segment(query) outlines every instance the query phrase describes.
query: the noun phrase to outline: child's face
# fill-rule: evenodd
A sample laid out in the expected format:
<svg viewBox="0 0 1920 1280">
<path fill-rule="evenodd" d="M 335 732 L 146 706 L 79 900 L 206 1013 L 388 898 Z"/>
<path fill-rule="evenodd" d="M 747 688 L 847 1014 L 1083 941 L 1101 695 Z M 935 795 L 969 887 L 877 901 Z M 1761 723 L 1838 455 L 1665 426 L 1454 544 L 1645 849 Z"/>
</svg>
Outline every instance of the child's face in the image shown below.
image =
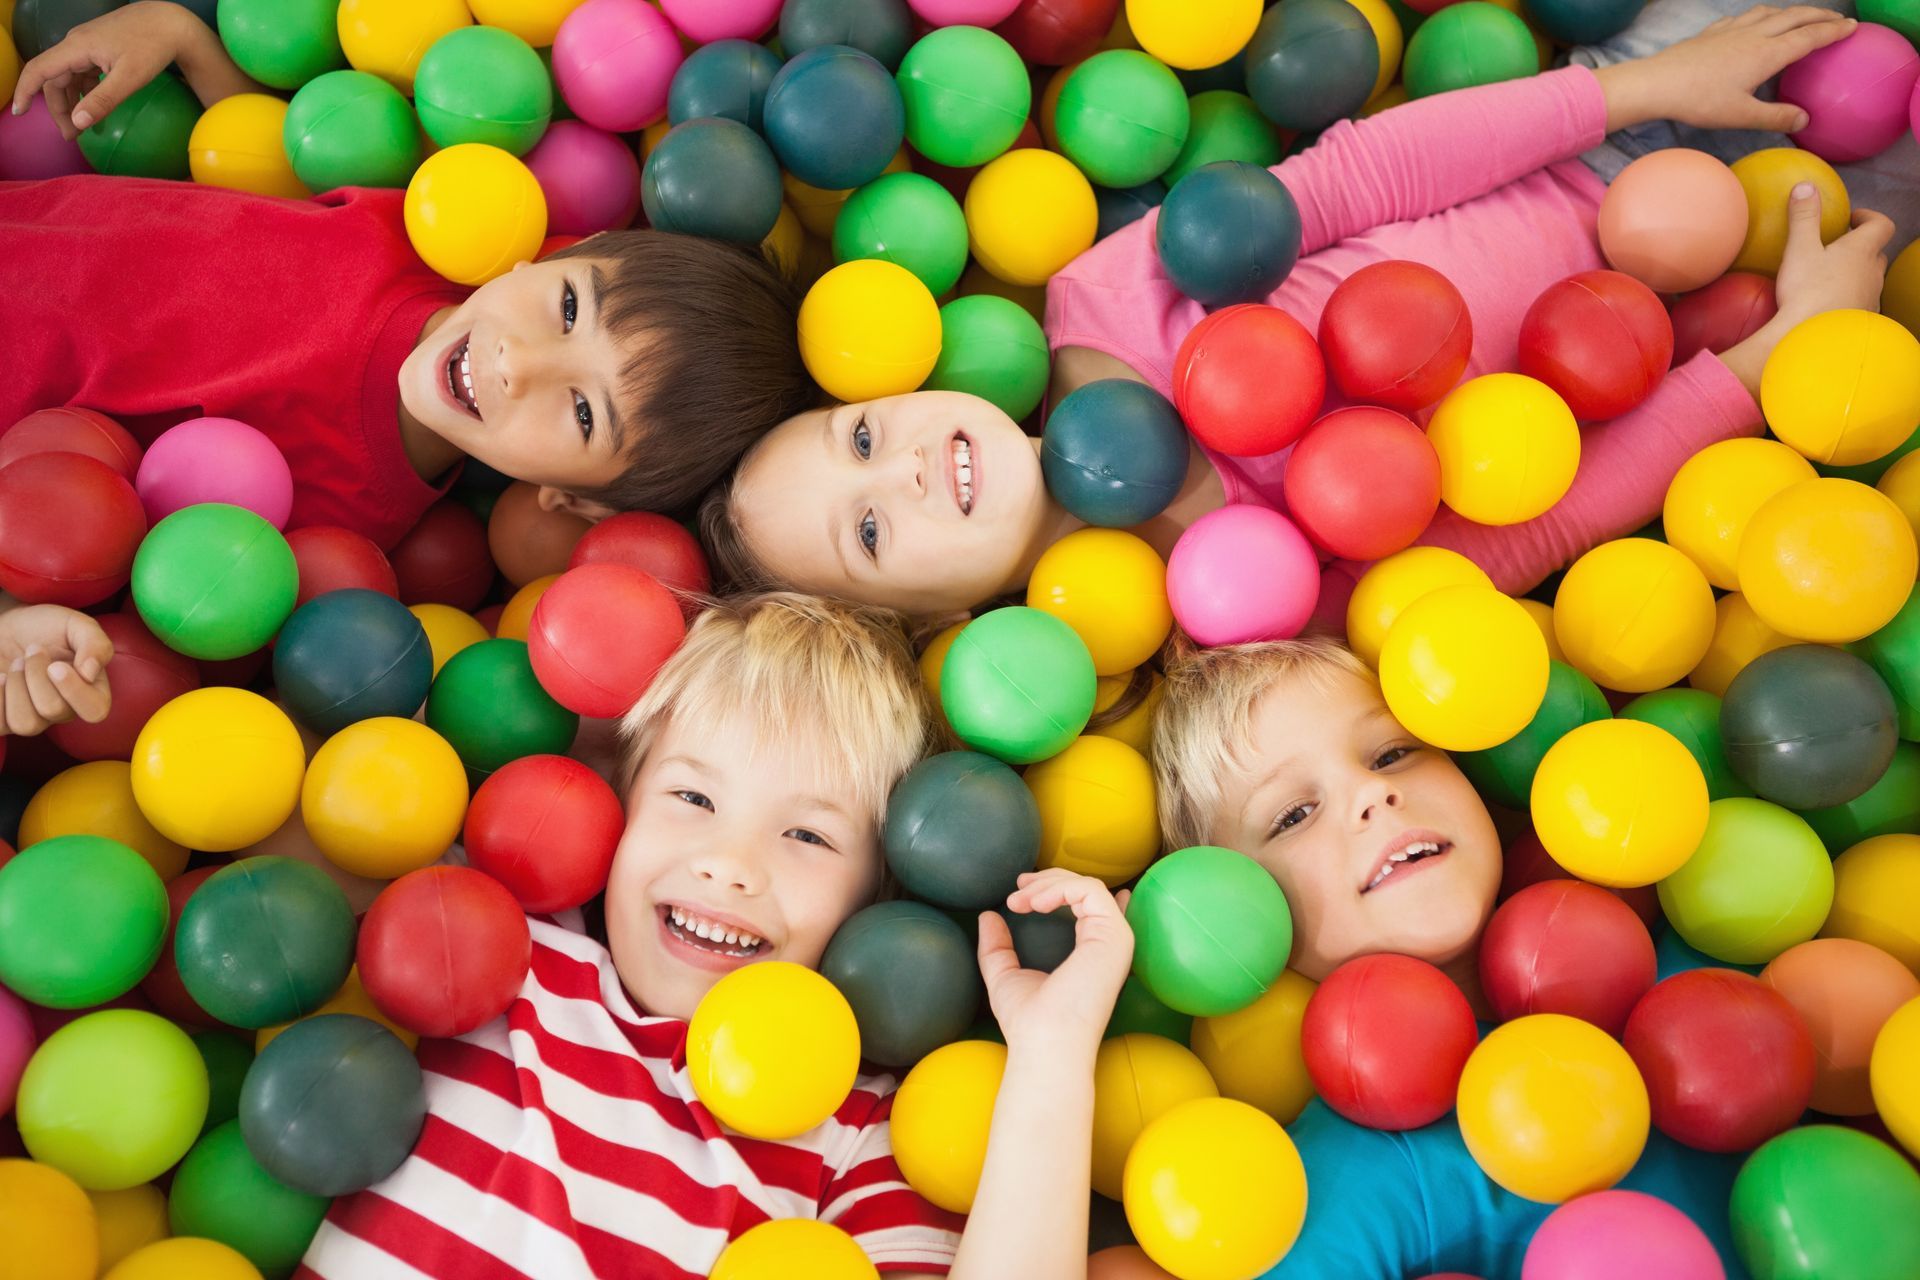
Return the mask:
<svg viewBox="0 0 1920 1280">
<path fill-rule="evenodd" d="M 744 461 L 735 491 L 735 515 L 749 547 L 777 577 L 795 588 L 928 616 L 963 610 L 1021 585 L 1042 548 L 1048 506 L 1035 442 L 992 403 L 955 392 L 920 392 L 800 414 L 778 425 Z"/>
<path fill-rule="evenodd" d="M 670 720 L 653 743 L 627 797 L 627 825 L 612 866 L 605 904 L 610 949 L 624 987 L 649 1014 L 687 1018 L 716 980 L 748 963 L 776 959 L 816 968 L 838 925 L 874 898 L 880 881 L 881 855 L 875 823 L 849 788 L 822 780 L 804 743 L 767 743 L 750 715 L 739 714 L 707 728 Z"/>
<path fill-rule="evenodd" d="M 1370 681 L 1339 671 L 1322 686 L 1291 678 L 1267 690 L 1255 707 L 1249 746 L 1228 771 L 1225 800 L 1212 835 L 1215 842 L 1251 855 L 1277 879 L 1291 906 L 1295 935 L 1291 966 L 1316 982 L 1347 960 L 1377 951 L 1403 953 L 1443 966 L 1475 946 L 1494 904 L 1502 869 L 1498 837 L 1484 804 L 1447 754 L 1418 741 L 1397 722 Z"/>
</svg>

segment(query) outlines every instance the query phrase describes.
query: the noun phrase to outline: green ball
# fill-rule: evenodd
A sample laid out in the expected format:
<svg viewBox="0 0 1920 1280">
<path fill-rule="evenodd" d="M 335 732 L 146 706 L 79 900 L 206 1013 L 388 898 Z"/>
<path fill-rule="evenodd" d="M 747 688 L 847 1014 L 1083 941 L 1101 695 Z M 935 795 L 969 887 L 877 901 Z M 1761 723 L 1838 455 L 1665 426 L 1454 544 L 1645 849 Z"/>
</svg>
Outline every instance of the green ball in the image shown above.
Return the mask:
<svg viewBox="0 0 1920 1280">
<path fill-rule="evenodd" d="M 1534 718 L 1514 737 L 1494 747 L 1479 751 L 1459 753 L 1455 758 L 1464 773 L 1485 798 L 1506 807 L 1523 811 L 1528 807 L 1534 775 L 1548 750 L 1564 735 L 1583 724 L 1611 718 L 1611 711 L 1603 694 L 1591 679 L 1566 663 L 1552 661 L 1546 695 Z"/>
<path fill-rule="evenodd" d="M 1810 1125 L 1789 1130 L 1767 1141 L 1747 1159 L 1733 1182 L 1729 1212 L 1734 1248 L 1756 1280 L 1836 1280 L 1840 1277 L 1886 1280 L 1920 1275 L 1920 1175 L 1899 1152 L 1866 1133 L 1835 1125 Z"/>
<path fill-rule="evenodd" d="M 208 1074 L 210 1091 L 207 1116 L 202 1129 L 202 1135 L 236 1117 L 244 1078 L 255 1056 L 252 1039 L 221 1030 L 205 1030 L 193 1033 L 191 1037 L 203 1060 Z"/>
<path fill-rule="evenodd" d="M 1199 846 L 1169 854 L 1152 865 L 1137 883 L 1125 913 L 1135 935 L 1133 970 L 1156 998 L 1174 1010 L 1194 1016 L 1219 1016 L 1244 1008 L 1262 995 L 1277 979 L 1290 952 L 1293 932 L 1289 905 L 1275 880 L 1253 860 L 1223 847 Z"/>
<path fill-rule="evenodd" d="M 1139 50 L 1110 50 L 1093 55 L 1071 72 L 1062 89 L 1055 110 L 1055 129 L 1062 151 L 1097 185 L 1122 188 L 1137 186 L 1163 174 L 1180 153 L 1190 130 L 1190 108 L 1183 88 L 1169 67 Z"/>
<path fill-rule="evenodd" d="M 1130 973 L 1125 979 L 1102 1039 L 1133 1033 L 1143 1033 L 1157 1035 L 1184 1046 L 1190 1045 L 1193 1017 L 1173 1010 L 1154 996 L 1141 979 Z"/>
<path fill-rule="evenodd" d="M 1856 8 L 1858 20 L 1890 27 L 1913 43 L 1920 44 L 1920 0 L 1860 0 Z"/>
<path fill-rule="evenodd" d="M 432 684 L 426 703 L 426 723 L 453 745 L 476 784 L 507 763 L 530 755 L 566 753 L 577 731 L 580 718 L 553 699 L 535 678 L 525 641 L 493 638 L 467 647 L 448 660 Z"/>
<path fill-rule="evenodd" d="M 1814 937 L 1831 910 L 1835 879 L 1827 851 L 1814 830 L 1799 816 L 1761 799 L 1737 797 L 1711 802 L 1707 831 L 1697 849 L 1682 867 L 1657 885 L 1658 898 L 1668 921 L 1689 945 L 1720 960 L 1743 964 L 1766 964 L 1786 949 Z"/>
<path fill-rule="evenodd" d="M 1805 810 L 1800 814 L 1821 838 L 1830 854 L 1836 856 L 1863 840 L 1889 834 L 1920 834 L 1920 745 L 1903 741 L 1896 745 L 1894 756 L 1885 773 L 1868 791 L 1846 803 L 1832 808 Z"/>
<path fill-rule="evenodd" d="M 180 509 L 154 525 L 136 552 L 131 573 L 132 597 L 143 622 L 170 648 L 199 660 L 224 660 L 249 654 L 268 644 L 292 612 L 298 592 L 298 565 L 284 537 L 273 525 L 249 509 L 222 503 L 204 503 Z"/>
<path fill-rule="evenodd" d="M 553 85 L 548 71 L 532 47 L 511 32 L 488 26 L 466 26 L 443 35 L 423 54 L 414 81 L 414 104 L 425 132 L 442 148 L 463 143 L 487 143 L 519 157 L 537 143 L 548 127 L 553 107 Z"/>
<path fill-rule="evenodd" d="M 1050 354 L 1041 325 L 1028 310 L 1009 299 L 988 293 L 957 298 L 941 306 L 942 338 L 940 356 L 921 389 L 965 392 L 989 400 L 1017 423 L 1032 413 L 1044 397 L 1050 372 Z"/>
<path fill-rule="evenodd" d="M 344 891 L 324 872 L 308 862 L 281 856 L 254 856 L 220 868 L 190 895 L 180 914 L 174 940 L 175 960 L 186 992 L 212 1017 L 234 1026 L 255 1029 L 293 1020 L 314 1012 L 343 985 L 353 961 L 356 924 Z"/>
<path fill-rule="evenodd" d="M 1484 0 L 1462 0 L 1426 17 L 1409 41 L 1403 64 L 1403 77 L 1410 98 L 1419 98 L 1443 92 L 1525 77 L 1538 73 L 1538 53 L 1531 34 L 1521 17 Z"/>
<path fill-rule="evenodd" d="M 150 1181 L 172 1167 L 191 1148 L 201 1129 L 208 1102 L 208 1081 L 201 1057 L 185 1032 L 159 1015 L 137 1010 L 110 1009 L 83 1016 L 52 1034 L 33 1054 L 20 1081 L 15 1113 L 21 1137 L 31 1157 L 64 1172 L 89 1191 L 119 1190 Z"/>
<path fill-rule="evenodd" d="M 940 697 L 948 722 L 967 745 L 1012 764 L 1030 764 L 1057 755 L 1081 733 L 1093 713 L 1097 679 L 1088 647 L 1066 622 L 1035 609 L 1018 606 L 996 609 L 967 624 L 954 641 L 942 669 Z"/>
<path fill-rule="evenodd" d="M 858 1024 L 861 1056 L 888 1067 L 908 1068 L 935 1049 L 962 1038 L 975 1015 L 982 992 L 972 944 L 960 926 L 932 906 L 905 900 L 876 903 L 853 914 L 837 929 L 819 964 L 819 971 L 846 997 Z"/>
<path fill-rule="evenodd" d="M 293 91 L 323 73 L 347 66 L 337 30 L 338 0 L 217 0 L 217 32 L 234 62 L 250 77 L 272 88 Z"/>
<path fill-rule="evenodd" d="M 1735 774 L 1723 748 L 1719 723 L 1722 698 L 1708 691 L 1688 688 L 1672 688 L 1644 694 L 1630 701 L 1620 712 L 1620 717 L 1648 723 L 1669 731 L 1694 756 L 1706 781 L 1710 800 L 1752 796 L 1752 791 Z"/>
<path fill-rule="evenodd" d="M 329 71 L 308 82 L 293 96 L 283 128 L 283 143 L 297 178 L 317 194 L 343 186 L 404 188 L 423 157 L 415 111 L 395 87 L 377 76 L 355 70 Z"/>
<path fill-rule="evenodd" d="M 896 75 L 905 108 L 907 142 L 935 163 L 958 168 L 978 166 L 1005 152 L 1019 134 L 1028 117 L 1033 88 L 1021 56 L 1000 35 L 974 26 L 948 26 L 932 31 L 909 48 Z"/>
<path fill-rule="evenodd" d="M 198 98 L 175 75 L 165 71 L 134 92 L 103 119 L 81 133 L 77 142 L 90 165 L 101 174 L 183 180 L 191 176 L 187 144 L 202 111 Z"/>
<path fill-rule="evenodd" d="M 27 1000 L 50 1008 L 77 1009 L 100 1004 L 126 993 L 147 974 L 159 956 L 168 919 L 167 894 L 159 876 L 144 858 L 120 842 L 93 835 L 65 835 L 34 843 L 0 868 L 0 983 Z"/>
<path fill-rule="evenodd" d="M 242 1253 L 268 1280 L 281 1280 L 296 1268 L 331 1204 L 330 1199 L 289 1188 L 266 1172 L 248 1151 L 238 1121 L 230 1119 L 204 1135 L 188 1154 L 175 1173 L 169 1193 L 169 1221 L 173 1235 L 211 1239 Z"/>
<path fill-rule="evenodd" d="M 911 173 L 896 173 L 883 176 L 857 189 L 846 201 L 833 227 L 832 246 L 836 264 L 859 259 L 880 259 L 910 270 L 935 297 L 949 292 L 959 280 L 969 256 L 966 220 L 959 204 L 945 188 L 929 177 Z"/>
<path fill-rule="evenodd" d="M 1914 592 L 1893 619 L 1878 631 L 1847 647 L 1850 651 L 1865 661 L 1879 676 L 1894 699 L 1897 711 L 1899 736 L 1909 741 L 1920 740 L 1920 592 Z"/>
<path fill-rule="evenodd" d="M 1237 160 L 1267 168 L 1280 163 L 1283 149 L 1273 126 L 1245 94 L 1227 90 L 1214 90 L 1195 94 L 1189 101 L 1191 124 L 1186 141 L 1161 179 L 1169 186 L 1202 165 L 1218 161 Z"/>
</svg>

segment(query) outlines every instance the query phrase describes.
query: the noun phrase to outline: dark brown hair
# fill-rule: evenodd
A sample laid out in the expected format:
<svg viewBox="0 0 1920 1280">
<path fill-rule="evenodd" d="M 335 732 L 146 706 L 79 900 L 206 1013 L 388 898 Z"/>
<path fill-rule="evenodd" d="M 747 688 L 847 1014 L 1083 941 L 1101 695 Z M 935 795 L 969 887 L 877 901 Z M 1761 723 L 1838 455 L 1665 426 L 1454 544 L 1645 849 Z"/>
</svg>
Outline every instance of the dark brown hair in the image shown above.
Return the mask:
<svg viewBox="0 0 1920 1280">
<path fill-rule="evenodd" d="M 733 506 L 739 473 L 737 468 L 709 491 L 699 505 L 696 524 L 698 537 L 707 553 L 715 588 L 722 591 L 766 590 L 783 586 L 752 552 L 740 528 Z"/>
</svg>

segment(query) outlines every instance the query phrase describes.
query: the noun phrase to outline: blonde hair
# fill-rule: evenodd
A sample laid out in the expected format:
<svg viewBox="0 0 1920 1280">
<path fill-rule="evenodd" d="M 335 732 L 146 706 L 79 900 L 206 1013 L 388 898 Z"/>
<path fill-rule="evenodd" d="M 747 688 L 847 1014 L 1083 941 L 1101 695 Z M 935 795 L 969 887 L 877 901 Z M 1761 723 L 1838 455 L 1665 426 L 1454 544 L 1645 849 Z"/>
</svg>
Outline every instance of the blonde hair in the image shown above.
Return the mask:
<svg viewBox="0 0 1920 1280">
<path fill-rule="evenodd" d="M 1325 635 L 1202 649 L 1184 644 L 1166 669 L 1164 697 L 1154 716 L 1151 753 L 1162 829 L 1169 850 L 1209 843 L 1223 800 L 1222 776 L 1251 739 L 1253 710 L 1260 697 L 1282 680 L 1299 679 L 1322 688 L 1342 674 L 1376 682 L 1373 671 L 1343 644 Z"/>
<path fill-rule="evenodd" d="M 670 718 L 709 724 L 742 712 L 752 715 L 763 746 L 806 750 L 823 780 L 852 785 L 864 812 L 883 823 L 887 797 L 895 782 L 937 744 L 923 683 L 899 616 L 890 611 L 791 592 L 766 592 L 714 601 L 695 619 L 681 648 L 661 668 L 649 688 L 622 719 L 621 789 L 624 794 Z"/>
</svg>

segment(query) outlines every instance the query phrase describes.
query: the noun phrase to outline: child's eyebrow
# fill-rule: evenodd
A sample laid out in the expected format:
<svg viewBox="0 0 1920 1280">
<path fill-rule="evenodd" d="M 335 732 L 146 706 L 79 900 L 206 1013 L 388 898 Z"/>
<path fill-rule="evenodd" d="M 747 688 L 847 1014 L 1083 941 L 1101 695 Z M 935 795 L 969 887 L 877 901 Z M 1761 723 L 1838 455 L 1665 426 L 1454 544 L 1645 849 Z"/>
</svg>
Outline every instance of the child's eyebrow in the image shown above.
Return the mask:
<svg viewBox="0 0 1920 1280">
<path fill-rule="evenodd" d="M 715 770 L 704 762 L 683 752 L 676 752 L 661 758 L 658 763 L 659 767 L 677 764 L 709 777 L 714 776 Z"/>
<path fill-rule="evenodd" d="M 625 432 L 615 400 L 610 390 L 603 388 L 603 402 L 609 429 L 609 439 L 613 452 L 617 455 L 625 452 Z M 605 297 L 608 287 L 607 273 L 597 264 L 589 264 L 590 289 L 593 299 L 594 322 L 597 329 L 605 326 L 602 321 Z"/>
</svg>

